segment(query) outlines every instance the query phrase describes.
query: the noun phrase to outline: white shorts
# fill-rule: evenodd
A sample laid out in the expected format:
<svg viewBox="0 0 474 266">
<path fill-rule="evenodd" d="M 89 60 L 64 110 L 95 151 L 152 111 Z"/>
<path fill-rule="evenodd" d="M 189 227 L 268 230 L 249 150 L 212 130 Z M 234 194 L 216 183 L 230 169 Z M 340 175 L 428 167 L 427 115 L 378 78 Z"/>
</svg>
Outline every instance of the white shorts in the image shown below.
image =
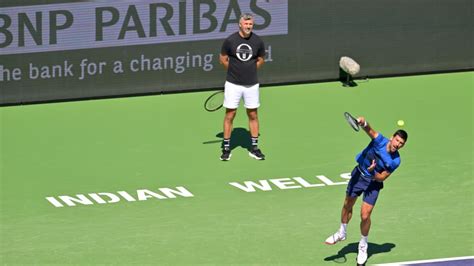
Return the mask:
<svg viewBox="0 0 474 266">
<path fill-rule="evenodd" d="M 241 98 L 245 99 L 244 100 L 244 107 L 248 109 L 255 109 L 260 106 L 259 97 L 259 84 L 249 86 L 233 84 L 233 83 L 226 81 L 225 84 L 224 96 L 224 100 L 223 107 L 230 109 L 237 109 Z"/>
</svg>

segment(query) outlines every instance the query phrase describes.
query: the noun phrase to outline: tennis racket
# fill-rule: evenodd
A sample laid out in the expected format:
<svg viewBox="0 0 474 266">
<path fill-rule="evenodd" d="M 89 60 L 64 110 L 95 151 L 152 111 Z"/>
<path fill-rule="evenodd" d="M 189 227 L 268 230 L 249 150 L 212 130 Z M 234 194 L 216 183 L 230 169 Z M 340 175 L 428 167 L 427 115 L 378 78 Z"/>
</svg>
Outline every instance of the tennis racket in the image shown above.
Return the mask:
<svg viewBox="0 0 474 266">
<path fill-rule="evenodd" d="M 346 112 L 345 111 L 344 116 L 345 118 L 349 124 L 355 131 L 359 131 L 360 129 L 360 127 L 357 119 L 353 117 L 350 113 Z"/>
<path fill-rule="evenodd" d="M 204 105 L 205 110 L 211 112 L 219 110 L 223 105 L 224 97 L 224 91 L 217 91 L 212 94 L 205 100 Z"/>
</svg>

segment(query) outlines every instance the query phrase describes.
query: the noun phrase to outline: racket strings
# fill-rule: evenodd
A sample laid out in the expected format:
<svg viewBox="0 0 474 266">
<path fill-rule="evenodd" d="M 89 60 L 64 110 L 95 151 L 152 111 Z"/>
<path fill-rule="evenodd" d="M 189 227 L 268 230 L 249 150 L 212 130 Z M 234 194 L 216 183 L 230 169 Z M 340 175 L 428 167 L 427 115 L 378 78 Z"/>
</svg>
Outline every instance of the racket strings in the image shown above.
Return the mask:
<svg viewBox="0 0 474 266">
<path fill-rule="evenodd" d="M 209 111 L 214 111 L 220 109 L 223 104 L 224 97 L 224 93 L 222 92 L 219 92 L 215 93 L 208 98 L 205 103 L 205 109 Z"/>
<path fill-rule="evenodd" d="M 208 107 L 213 108 L 215 108 L 221 105 L 223 100 L 218 97 L 212 97 L 208 102 Z"/>
<path fill-rule="evenodd" d="M 359 131 L 359 125 L 357 121 L 353 116 L 348 113 L 347 112 L 345 113 L 344 114 L 347 121 L 354 130 Z"/>
</svg>

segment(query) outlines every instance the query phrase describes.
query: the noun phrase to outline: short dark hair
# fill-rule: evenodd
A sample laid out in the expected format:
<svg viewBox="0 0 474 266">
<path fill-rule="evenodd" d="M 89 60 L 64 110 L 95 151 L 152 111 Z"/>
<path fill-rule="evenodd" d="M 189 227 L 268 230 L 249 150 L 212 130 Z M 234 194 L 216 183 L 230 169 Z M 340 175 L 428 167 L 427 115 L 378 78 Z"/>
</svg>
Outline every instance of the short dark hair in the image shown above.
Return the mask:
<svg viewBox="0 0 474 266">
<path fill-rule="evenodd" d="M 253 20 L 254 18 L 253 14 L 249 13 L 242 13 L 240 16 L 240 20 Z"/>
<path fill-rule="evenodd" d="M 406 141 L 404 142 L 406 142 L 408 138 L 408 133 L 404 130 L 400 129 L 396 131 L 393 135 L 393 136 L 397 136 L 397 135 L 403 139 Z"/>
</svg>

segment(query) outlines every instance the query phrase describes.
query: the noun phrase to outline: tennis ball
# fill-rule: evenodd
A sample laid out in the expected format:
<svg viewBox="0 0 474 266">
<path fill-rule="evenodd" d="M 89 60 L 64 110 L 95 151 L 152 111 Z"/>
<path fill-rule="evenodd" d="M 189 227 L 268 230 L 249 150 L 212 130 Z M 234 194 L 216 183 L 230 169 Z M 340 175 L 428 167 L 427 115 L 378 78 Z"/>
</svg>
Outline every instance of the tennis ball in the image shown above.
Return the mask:
<svg viewBox="0 0 474 266">
<path fill-rule="evenodd" d="M 401 127 L 405 125 L 403 124 L 405 124 L 403 120 L 398 120 L 397 123 L 398 126 Z"/>
</svg>

